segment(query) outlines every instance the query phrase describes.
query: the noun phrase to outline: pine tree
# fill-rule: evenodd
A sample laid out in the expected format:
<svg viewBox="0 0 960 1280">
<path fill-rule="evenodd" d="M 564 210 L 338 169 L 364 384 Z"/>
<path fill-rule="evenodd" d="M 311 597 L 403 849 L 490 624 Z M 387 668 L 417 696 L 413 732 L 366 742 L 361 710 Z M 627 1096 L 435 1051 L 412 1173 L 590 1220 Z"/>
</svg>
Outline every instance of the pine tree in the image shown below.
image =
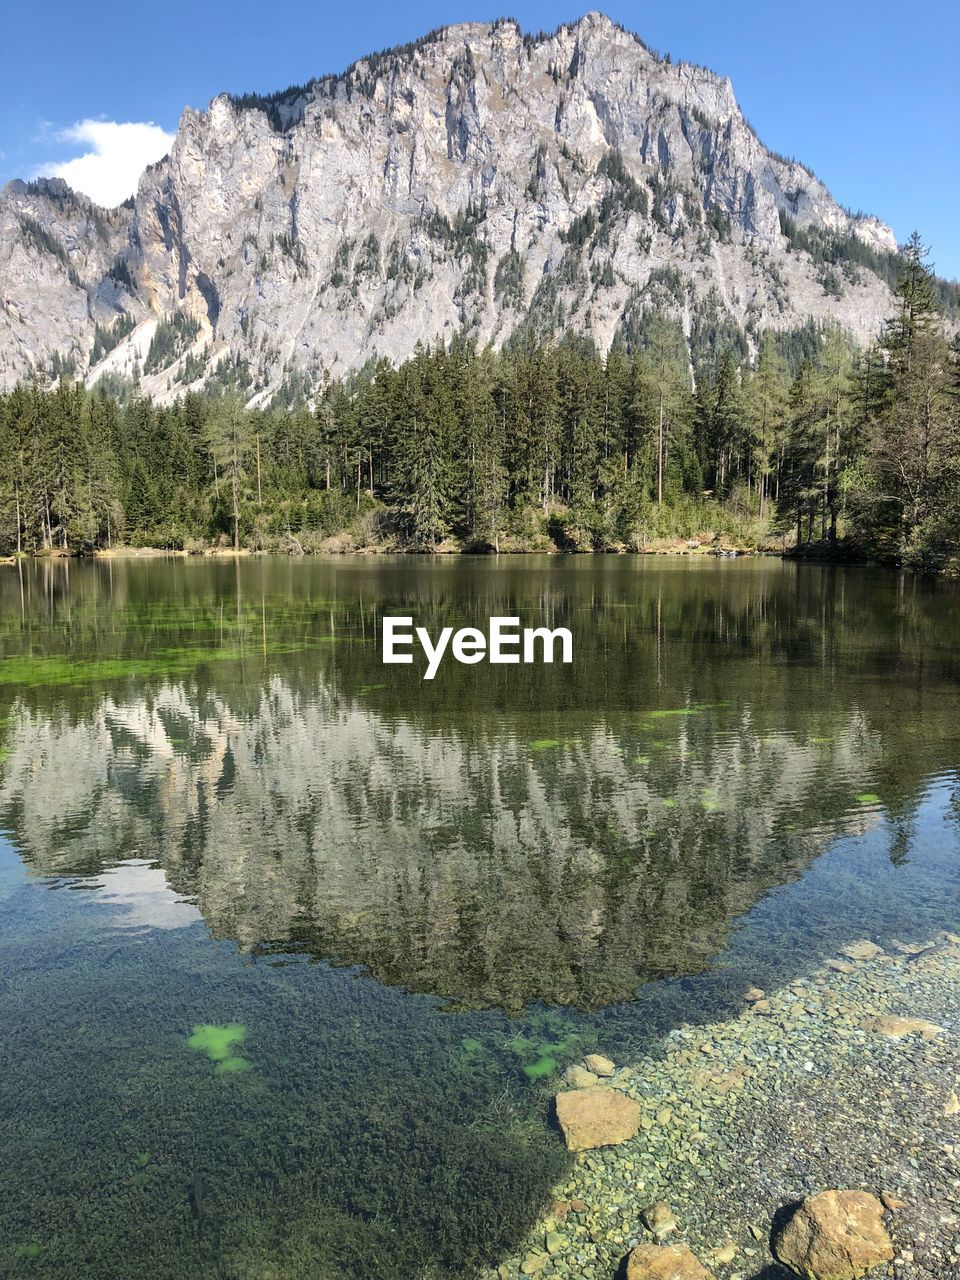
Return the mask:
<svg viewBox="0 0 960 1280">
<path fill-rule="evenodd" d="M 870 540 L 879 552 L 920 567 L 936 567 L 950 551 L 953 538 L 943 524 L 953 496 L 950 486 L 958 451 L 957 419 L 953 391 L 954 364 L 945 334 L 933 273 L 918 234 L 914 233 L 903 252 L 905 266 L 896 290 L 897 310 L 885 328 L 883 346 L 886 358 L 886 381 L 880 409 L 867 424 L 868 446 L 867 482 L 859 497 Z"/>
<path fill-rule="evenodd" d="M 761 343 L 755 369 L 745 388 L 744 411 L 748 424 L 749 444 L 758 495 L 758 515 L 761 521 L 765 518 L 770 497 L 776 503 L 788 418 L 788 400 L 789 386 L 785 363 L 779 355 L 771 335 L 766 335 Z"/>
<path fill-rule="evenodd" d="M 240 550 L 239 524 L 240 520 L 240 504 L 248 478 L 248 467 L 254 444 L 254 427 L 238 392 L 230 391 L 217 404 L 206 422 L 205 438 L 212 462 L 215 492 L 219 501 L 224 495 L 229 503 L 233 534 L 234 551 Z"/>
</svg>

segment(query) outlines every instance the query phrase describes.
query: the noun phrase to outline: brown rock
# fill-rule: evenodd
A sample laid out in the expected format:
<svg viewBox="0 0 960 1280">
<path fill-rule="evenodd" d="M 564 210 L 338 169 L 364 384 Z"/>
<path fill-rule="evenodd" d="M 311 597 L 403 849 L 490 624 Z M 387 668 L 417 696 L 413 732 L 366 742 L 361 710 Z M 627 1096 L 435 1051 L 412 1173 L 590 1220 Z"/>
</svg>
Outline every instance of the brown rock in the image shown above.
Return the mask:
<svg viewBox="0 0 960 1280">
<path fill-rule="evenodd" d="M 882 953 L 883 948 L 868 940 L 861 940 L 842 948 L 842 953 L 850 959 L 856 961 L 863 961 L 873 959 Z"/>
<path fill-rule="evenodd" d="M 644 1208 L 641 1212 L 641 1220 L 648 1230 L 659 1240 L 677 1229 L 678 1223 L 672 1208 L 666 1202 L 660 1201 Z"/>
<path fill-rule="evenodd" d="M 713 1077 L 710 1082 L 710 1088 L 719 1095 L 725 1096 L 735 1089 L 741 1086 L 750 1073 L 748 1068 L 741 1065 L 722 1075 Z"/>
<path fill-rule="evenodd" d="M 557 1118 L 569 1150 L 578 1151 L 619 1144 L 628 1140 L 636 1134 L 640 1124 L 641 1110 L 637 1103 L 623 1094 L 604 1086 L 598 1085 L 589 1088 L 565 1091 L 557 1094 L 555 1100 Z"/>
<path fill-rule="evenodd" d="M 942 1033 L 943 1028 L 923 1019 L 902 1017 L 889 1015 L 869 1019 L 864 1022 L 863 1026 L 865 1030 L 878 1032 L 889 1037 L 899 1038 L 918 1033 L 925 1039 L 931 1039 Z"/>
<path fill-rule="evenodd" d="M 883 1204 L 874 1196 L 866 1192 L 830 1190 L 807 1197 L 785 1226 L 777 1232 L 773 1241 L 773 1252 L 777 1259 L 804 1280 L 856 1280 L 878 1265 L 892 1260 L 895 1252 L 883 1222 Z"/>
<path fill-rule="evenodd" d="M 627 1258 L 625 1273 L 626 1280 L 715 1280 L 713 1274 L 704 1267 L 686 1245 L 660 1246 L 643 1244 L 636 1247 Z"/>
<path fill-rule="evenodd" d="M 825 967 L 832 971 L 843 974 L 849 974 L 853 972 L 853 966 L 849 963 L 845 961 L 831 959 L 827 961 Z"/>
<path fill-rule="evenodd" d="M 579 1065 L 571 1065 L 564 1074 L 563 1079 L 564 1083 L 575 1089 L 591 1087 L 597 1084 L 599 1077 L 594 1073 Z"/>
<path fill-rule="evenodd" d="M 584 1067 L 593 1074 L 599 1077 L 609 1077 L 613 1075 L 615 1070 L 615 1066 L 614 1062 L 604 1055 L 598 1054 L 589 1054 L 584 1059 Z"/>
<path fill-rule="evenodd" d="M 951 1090 L 945 1103 L 943 1113 L 945 1117 L 953 1117 L 960 1114 L 960 1099 L 956 1091 Z"/>
<path fill-rule="evenodd" d="M 757 987 L 753 987 L 744 993 L 744 998 L 747 1002 L 754 1003 L 765 998 L 765 991 Z"/>
<path fill-rule="evenodd" d="M 882 1191 L 880 1197 L 885 1208 L 891 1213 L 896 1213 L 904 1207 L 905 1202 L 888 1191 Z"/>
</svg>

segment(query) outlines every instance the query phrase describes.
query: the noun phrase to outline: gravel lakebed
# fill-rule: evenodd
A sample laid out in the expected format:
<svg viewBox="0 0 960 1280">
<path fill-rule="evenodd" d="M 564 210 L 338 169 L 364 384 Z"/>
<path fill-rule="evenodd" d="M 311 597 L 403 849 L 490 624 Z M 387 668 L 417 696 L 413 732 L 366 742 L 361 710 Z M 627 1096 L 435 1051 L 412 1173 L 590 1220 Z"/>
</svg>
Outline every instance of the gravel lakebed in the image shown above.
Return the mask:
<svg viewBox="0 0 960 1280">
<path fill-rule="evenodd" d="M 623 1274 L 624 1258 L 637 1243 L 686 1244 L 718 1280 L 788 1280 L 793 1274 L 774 1260 L 770 1232 L 804 1196 L 830 1189 L 867 1191 L 882 1199 L 895 1257 L 869 1274 L 899 1280 L 960 1280 L 960 936 L 943 933 L 924 946 L 892 944 L 884 951 L 867 941 L 853 944 L 812 974 L 776 992 L 751 991 L 740 1016 L 705 1026 L 676 1028 L 651 1055 L 616 1069 L 601 1084 L 622 1092 L 641 1106 L 640 1130 L 625 1143 L 579 1152 L 547 1211 L 518 1252 L 484 1274 L 485 1280 L 510 1280 L 527 1275 L 604 1280 Z"/>
</svg>

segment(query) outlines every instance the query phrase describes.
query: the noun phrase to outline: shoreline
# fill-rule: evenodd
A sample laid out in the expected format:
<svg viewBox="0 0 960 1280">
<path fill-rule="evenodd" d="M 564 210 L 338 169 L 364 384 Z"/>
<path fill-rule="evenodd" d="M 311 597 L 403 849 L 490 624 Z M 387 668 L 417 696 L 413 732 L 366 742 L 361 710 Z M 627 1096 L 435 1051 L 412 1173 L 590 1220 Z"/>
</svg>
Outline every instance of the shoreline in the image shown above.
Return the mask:
<svg viewBox="0 0 960 1280">
<path fill-rule="evenodd" d="M 598 1082 L 631 1098 L 640 1108 L 639 1132 L 624 1142 L 576 1153 L 566 1179 L 553 1190 L 553 1203 L 514 1255 L 482 1273 L 483 1280 L 519 1280 L 531 1274 L 545 1280 L 614 1280 L 636 1244 L 685 1244 L 717 1280 L 789 1280 L 792 1275 L 770 1252 L 773 1220 L 804 1197 L 825 1190 L 862 1190 L 882 1199 L 894 1260 L 868 1272 L 878 1280 L 943 1280 L 960 1274 L 960 938 L 945 933 L 922 945 L 892 944 L 889 953 L 866 941 L 852 945 L 805 977 L 771 994 L 753 991 L 740 1014 L 712 1024 L 678 1027 L 658 1048 Z M 645 1209 L 666 1204 L 676 1225 L 655 1235 L 642 1221 Z"/>
<path fill-rule="evenodd" d="M 617 557 L 685 557 L 697 559 L 775 558 L 825 564 L 869 566 L 870 562 L 839 556 L 831 560 L 818 555 L 807 556 L 768 547 L 757 548 L 731 544 L 700 543 L 664 540 L 640 549 L 612 548 L 585 551 L 565 549 L 552 544 L 549 548 L 513 547 L 499 550 L 467 548 L 449 543 L 439 545 L 432 550 L 376 545 L 334 548 L 298 553 L 269 549 L 239 548 L 211 546 L 198 550 L 144 546 L 104 548 L 86 552 L 56 550 L 0 557 L 0 565 L 13 566 L 20 562 L 46 562 L 84 560 L 181 559 L 245 559 L 256 558 L 286 560 L 322 558 L 405 556 L 417 559 L 436 557 L 451 559 L 461 556 L 480 556 L 490 559 L 536 556 Z"/>
</svg>

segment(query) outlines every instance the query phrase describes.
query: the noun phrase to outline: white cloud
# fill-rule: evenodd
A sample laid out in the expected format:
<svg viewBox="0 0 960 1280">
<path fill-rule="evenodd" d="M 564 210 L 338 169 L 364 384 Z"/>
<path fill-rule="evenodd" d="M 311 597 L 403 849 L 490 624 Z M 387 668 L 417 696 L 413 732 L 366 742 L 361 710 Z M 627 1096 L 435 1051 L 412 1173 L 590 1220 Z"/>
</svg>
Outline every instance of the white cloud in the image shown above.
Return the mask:
<svg viewBox="0 0 960 1280">
<path fill-rule="evenodd" d="M 107 207 L 116 206 L 136 191 L 138 180 L 145 167 L 163 157 L 170 149 L 175 135 L 150 122 L 117 122 L 87 119 L 75 124 L 58 135 L 60 141 L 84 145 L 90 148 L 84 154 L 63 162 L 45 164 L 37 170 L 35 176 L 54 176 L 63 178 L 74 190 Z"/>
</svg>

